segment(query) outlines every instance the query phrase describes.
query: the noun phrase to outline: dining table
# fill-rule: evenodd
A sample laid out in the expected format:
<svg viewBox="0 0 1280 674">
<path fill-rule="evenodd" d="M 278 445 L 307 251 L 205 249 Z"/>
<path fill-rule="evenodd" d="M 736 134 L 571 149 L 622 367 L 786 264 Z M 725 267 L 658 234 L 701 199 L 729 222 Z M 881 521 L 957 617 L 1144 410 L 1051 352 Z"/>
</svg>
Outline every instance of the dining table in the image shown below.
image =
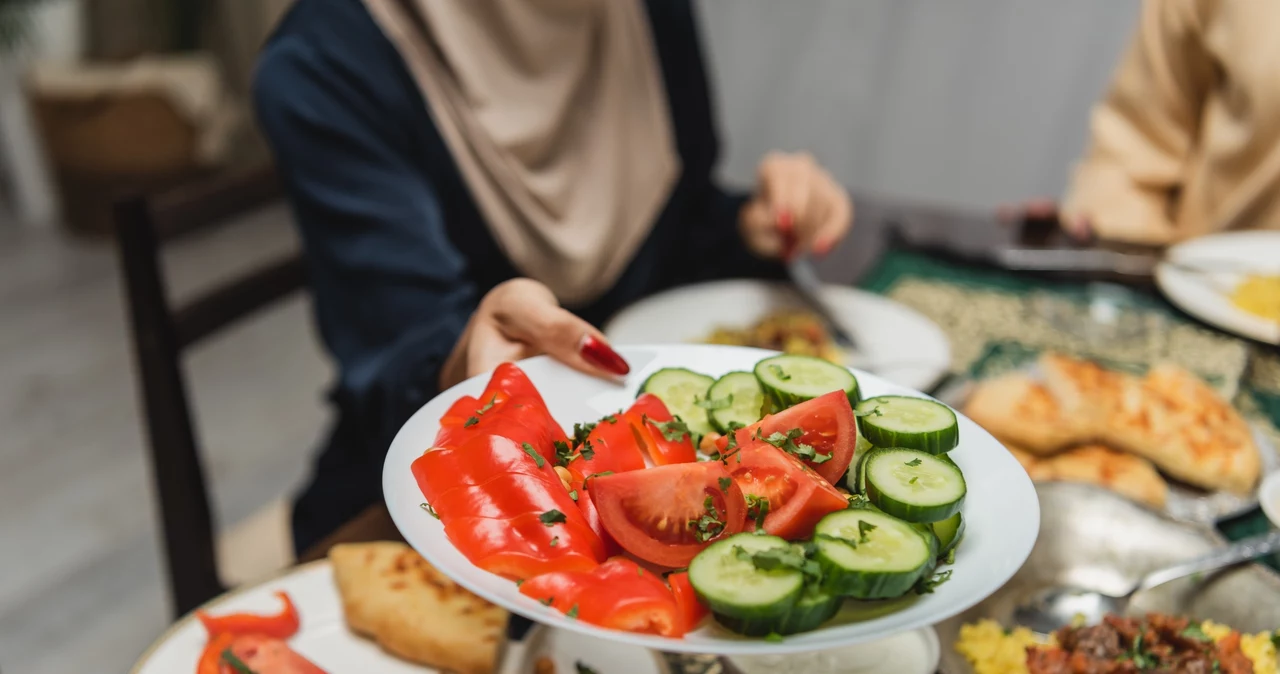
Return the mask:
<svg viewBox="0 0 1280 674">
<path fill-rule="evenodd" d="M 851 285 L 905 304 L 937 323 L 952 342 L 952 362 L 943 385 L 967 378 L 979 378 L 1022 365 L 1044 350 L 1063 351 L 1120 367 L 1140 370 L 1158 361 L 1175 361 L 1205 378 L 1277 447 L 1280 442 L 1280 347 L 1254 342 L 1219 331 L 1179 311 L 1161 296 L 1152 278 L 1099 271 L 1034 273 L 1007 269 L 991 262 L 990 252 L 1001 247 L 1076 248 L 1098 245 L 1071 240 L 1049 219 L 1003 221 L 991 212 L 933 205 L 879 194 L 853 193 L 857 219 L 849 235 L 816 265 L 825 283 Z M 323 558 L 334 544 L 402 539 L 383 503 L 374 504 L 304 554 L 299 563 Z M 1216 523 L 1218 531 L 1232 541 L 1269 530 L 1270 524 L 1259 509 Z M 670 655 L 666 659 L 675 674 L 718 674 L 726 664 L 714 656 Z M 1119 301 L 1120 314 L 1099 325 L 1095 300 L 1099 295 Z M 1263 562 L 1280 571 L 1280 559 L 1270 557 Z"/>
</svg>

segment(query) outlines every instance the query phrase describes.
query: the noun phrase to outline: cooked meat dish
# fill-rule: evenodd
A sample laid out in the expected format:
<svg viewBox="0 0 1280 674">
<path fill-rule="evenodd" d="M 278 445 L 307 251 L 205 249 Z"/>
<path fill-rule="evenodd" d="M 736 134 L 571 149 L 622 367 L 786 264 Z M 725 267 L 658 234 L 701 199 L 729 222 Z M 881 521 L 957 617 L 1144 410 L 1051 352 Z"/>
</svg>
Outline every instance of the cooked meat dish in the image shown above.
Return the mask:
<svg viewBox="0 0 1280 674">
<path fill-rule="evenodd" d="M 1031 674 L 1126 674 L 1144 672 L 1160 674 L 1254 674 L 1253 664 L 1240 648 L 1240 635 L 1237 631 L 1216 642 L 1187 619 L 1150 613 L 1145 619 L 1106 616 L 1101 625 L 1065 628 L 1056 633 L 1056 645 L 1035 646 L 1027 648 L 1027 668 Z"/>
</svg>

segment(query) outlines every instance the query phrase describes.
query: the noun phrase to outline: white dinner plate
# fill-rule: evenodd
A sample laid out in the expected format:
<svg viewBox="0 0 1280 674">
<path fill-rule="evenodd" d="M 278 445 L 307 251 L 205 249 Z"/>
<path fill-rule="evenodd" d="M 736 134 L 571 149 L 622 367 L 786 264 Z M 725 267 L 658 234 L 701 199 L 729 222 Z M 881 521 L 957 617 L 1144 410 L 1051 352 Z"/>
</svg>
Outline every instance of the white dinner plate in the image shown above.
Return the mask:
<svg viewBox="0 0 1280 674">
<path fill-rule="evenodd" d="M 934 624 L 979 602 L 1004 584 L 1021 566 L 1033 547 L 1039 527 L 1039 505 L 1032 483 L 1015 459 L 991 436 L 973 422 L 959 415 L 961 444 L 950 454 L 966 475 L 969 493 L 964 508 L 967 525 L 965 540 L 958 550 L 953 577 L 930 594 L 888 602 L 848 602 L 841 614 L 819 630 L 775 641 L 741 638 L 709 623 L 679 639 L 609 630 L 575 620 L 520 594 L 515 583 L 473 566 L 446 538 L 442 523 L 420 507 L 424 498 L 411 472 L 411 463 L 431 447 L 439 427 L 438 419 L 460 395 L 480 395 L 489 378 L 487 374 L 468 379 L 429 402 L 409 420 L 394 439 L 384 464 L 383 489 L 390 514 L 407 541 L 438 569 L 470 591 L 512 611 L 557 628 L 658 650 L 715 654 L 757 654 L 812 651 L 865 642 Z M 633 369 L 622 385 L 583 375 L 543 356 L 520 362 L 545 399 L 554 417 L 563 425 L 598 419 L 630 405 L 640 385 L 652 372 L 665 367 L 685 367 L 714 376 L 751 367 L 772 352 L 747 348 L 705 345 L 625 346 L 619 349 Z M 864 395 L 919 394 L 875 376 L 855 371 Z"/>
<path fill-rule="evenodd" d="M 605 328 L 606 337 L 615 345 L 702 342 L 717 327 L 746 327 L 779 310 L 803 308 L 804 304 L 787 285 L 754 280 L 727 280 L 680 287 L 651 296 L 624 309 L 609 321 Z M 824 299 L 859 344 L 858 361 L 845 364 L 875 372 L 891 382 L 917 390 L 929 390 L 946 374 L 952 360 L 949 340 L 936 324 L 907 306 L 875 294 L 844 286 L 829 285 L 824 288 Z"/>
<path fill-rule="evenodd" d="M 1172 303 L 1188 313 L 1227 332 L 1271 344 L 1280 344 L 1280 324 L 1238 309 L 1226 294 L 1243 279 L 1243 275 L 1225 272 L 1201 273 L 1162 264 L 1157 267 L 1156 278 L 1159 288 Z M 1165 255 L 1168 259 L 1191 264 L 1199 263 L 1219 265 L 1223 263 L 1238 263 L 1241 267 L 1264 270 L 1280 270 L 1280 231 L 1250 231 L 1225 233 L 1194 239 L 1171 247 Z"/>
<path fill-rule="evenodd" d="M 804 654 L 773 654 L 750 656 L 736 656 L 731 658 L 742 674 L 936 674 L 941 657 L 940 643 L 936 631 L 929 626 L 874 641 Z"/>
<path fill-rule="evenodd" d="M 340 595 L 334 582 L 332 568 L 326 559 L 295 568 L 283 575 L 253 586 L 235 590 L 208 603 L 201 609 L 215 615 L 242 611 L 270 614 L 280 611 L 281 603 L 272 593 L 286 591 L 297 608 L 300 618 L 300 630 L 289 641 L 290 647 L 330 674 L 428 674 L 436 670 L 399 659 L 383 651 L 373 642 L 352 633 L 346 627 Z M 602 674 L 665 674 L 667 668 L 653 652 L 577 635 L 568 638 L 564 633 L 536 626 L 503 661 L 502 674 L 534 674 L 537 661 L 547 657 L 555 663 L 557 672 L 573 672 L 575 663 L 581 662 Z M 195 674 L 198 661 L 207 641 L 205 629 L 191 614 L 176 623 L 149 648 L 131 670 L 131 674 Z"/>
</svg>

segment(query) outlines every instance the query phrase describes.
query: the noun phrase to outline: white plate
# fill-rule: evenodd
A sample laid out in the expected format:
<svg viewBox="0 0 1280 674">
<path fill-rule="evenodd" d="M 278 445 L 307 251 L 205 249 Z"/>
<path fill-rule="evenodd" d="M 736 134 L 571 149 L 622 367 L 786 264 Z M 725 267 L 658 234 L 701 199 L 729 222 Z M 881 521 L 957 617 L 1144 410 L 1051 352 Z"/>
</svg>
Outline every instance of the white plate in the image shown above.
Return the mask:
<svg viewBox="0 0 1280 674">
<path fill-rule="evenodd" d="M 278 611 L 281 605 L 273 592 L 286 591 L 297 608 L 301 621 L 299 632 L 288 641 L 292 648 L 330 674 L 426 674 L 436 670 L 399 659 L 384 652 L 376 644 L 349 631 L 344 620 L 341 600 L 333 579 L 332 567 L 326 559 L 295 568 L 286 574 L 254 586 L 235 590 L 201 607 L 214 615 L 242 611 L 269 614 Z M 536 627 L 527 635 L 524 647 L 510 654 L 503 673 L 532 674 L 537 660 L 546 656 L 556 663 L 558 672 L 573 672 L 574 662 L 583 662 L 601 672 L 631 674 L 663 674 L 668 670 L 652 652 L 576 635 L 571 638 L 554 630 Z M 147 650 L 131 670 L 131 674 L 195 674 L 199 657 L 207 642 L 205 629 L 189 614 L 173 626 Z"/>
<path fill-rule="evenodd" d="M 615 345 L 702 342 L 717 326 L 746 327 L 772 313 L 785 309 L 804 308 L 802 301 L 786 285 L 752 280 L 728 280 L 681 287 L 649 297 L 621 311 L 605 326 L 605 335 Z M 951 353 L 949 340 L 937 325 L 909 307 L 877 295 L 849 287 L 832 285 L 824 287 L 824 298 L 860 345 L 859 361 L 846 364 L 873 371 L 892 382 L 917 390 L 928 390 L 938 382 L 950 367 Z"/>
<path fill-rule="evenodd" d="M 1224 292 L 1232 288 L 1242 280 L 1241 274 L 1222 273 L 1202 274 L 1162 264 L 1157 267 L 1156 278 L 1158 286 L 1170 301 L 1186 312 L 1214 326 L 1237 335 L 1273 344 L 1280 344 L 1280 325 L 1236 308 Z M 1195 239 L 1170 248 L 1166 254 L 1169 259 L 1189 263 L 1203 262 L 1208 263 L 1235 262 L 1244 267 L 1266 270 L 1280 268 L 1280 231 L 1250 231 L 1219 234 Z"/>
<path fill-rule="evenodd" d="M 718 654 L 756 654 L 811 651 L 865 642 L 930 625 L 969 608 L 996 590 L 1016 572 L 1032 550 L 1039 526 L 1038 500 L 1026 472 L 998 442 L 969 419 L 960 416 L 961 445 L 950 454 L 965 473 L 969 487 L 964 512 L 968 521 L 965 542 L 959 549 L 952 580 L 917 600 L 848 604 L 841 615 L 822 629 L 776 642 L 738 637 L 709 624 L 679 639 L 607 630 L 573 620 L 520 594 L 514 583 L 473 566 L 446 538 L 442 524 L 419 507 L 424 498 L 411 472 L 411 463 L 432 445 L 441 415 L 461 394 L 480 395 L 489 377 L 484 374 L 457 385 L 425 405 L 402 428 L 391 445 L 384 467 L 383 488 L 390 514 L 406 540 L 438 569 L 472 592 L 510 610 L 555 627 L 658 650 Z M 688 367 L 713 376 L 749 368 L 772 352 L 737 347 L 686 345 L 619 348 L 634 369 L 622 386 L 579 374 L 543 356 L 520 363 L 545 399 L 552 413 L 561 424 L 597 419 L 629 405 L 646 376 L 663 367 Z M 915 393 L 875 376 L 857 372 L 864 396 Z"/>
<path fill-rule="evenodd" d="M 1259 502 L 1265 514 L 1274 526 L 1280 527 L 1280 470 L 1269 474 L 1265 477 L 1259 490 Z"/>
<path fill-rule="evenodd" d="M 880 674 L 934 674 L 937 670 L 941 655 L 940 644 L 936 631 L 929 626 L 871 642 L 804 654 L 738 656 L 731 658 L 742 674 Z"/>
</svg>

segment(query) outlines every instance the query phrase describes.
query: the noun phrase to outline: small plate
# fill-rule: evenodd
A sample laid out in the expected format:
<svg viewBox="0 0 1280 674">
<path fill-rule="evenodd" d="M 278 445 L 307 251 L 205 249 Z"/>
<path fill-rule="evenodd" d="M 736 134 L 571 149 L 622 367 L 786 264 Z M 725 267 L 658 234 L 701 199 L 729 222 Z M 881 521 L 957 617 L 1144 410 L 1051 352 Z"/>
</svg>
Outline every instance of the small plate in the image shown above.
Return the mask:
<svg viewBox="0 0 1280 674">
<path fill-rule="evenodd" d="M 1274 526 L 1280 527 L 1280 470 L 1269 474 L 1265 477 L 1259 490 L 1258 499 L 1263 511 Z"/>
<path fill-rule="evenodd" d="M 743 674 L 935 674 L 941 655 L 940 643 L 936 631 L 930 626 L 870 642 L 810 653 L 731 657 L 732 664 Z"/>
<path fill-rule="evenodd" d="M 433 444 L 442 414 L 461 394 L 480 395 L 488 379 L 488 374 L 474 377 L 446 391 L 418 411 L 397 434 L 384 463 L 383 488 L 389 512 L 405 539 L 439 570 L 474 593 L 504 608 L 557 628 L 661 651 L 730 655 L 812 651 L 866 642 L 927 626 L 974 605 L 1003 584 L 1020 567 L 1034 544 L 1039 523 L 1038 504 L 1031 482 L 1018 463 L 992 436 L 959 414 L 961 445 L 949 454 L 964 471 L 969 486 L 964 511 L 967 521 L 966 544 L 959 548 L 951 580 L 927 595 L 886 602 L 848 602 L 841 614 L 819 630 L 776 641 L 742 638 L 710 623 L 679 639 L 610 630 L 577 621 L 520 594 L 515 583 L 473 566 L 444 535 L 443 524 L 419 507 L 424 498 L 411 472 L 411 463 Z M 737 347 L 701 345 L 619 347 L 633 369 L 622 385 L 582 375 L 544 356 L 522 361 L 521 366 L 540 391 L 554 417 L 563 425 L 599 418 L 629 405 L 643 380 L 663 367 L 687 367 L 714 376 L 747 369 L 774 352 Z M 864 395 L 921 395 L 876 376 L 856 371 Z"/>
<path fill-rule="evenodd" d="M 330 674 L 344 674 L 350 672 L 376 672 L 380 674 L 428 674 L 437 670 L 401 660 L 380 649 L 378 645 L 349 631 L 344 620 L 341 598 L 334 583 L 332 567 L 327 560 L 319 560 L 296 568 L 284 574 L 256 585 L 235 590 L 211 601 L 200 609 L 216 614 L 241 611 L 272 614 L 280 609 L 280 603 L 273 593 L 277 591 L 287 592 L 297 608 L 301 621 L 300 631 L 288 641 L 292 648 Z M 502 673 L 507 674 L 534 674 L 537 661 L 545 657 L 556 663 L 556 672 L 573 672 L 575 663 L 581 662 L 601 672 L 618 672 L 622 674 L 666 674 L 667 667 L 650 651 L 577 635 L 571 636 L 538 626 L 530 631 L 521 647 L 504 659 Z M 205 630 L 190 613 L 176 623 L 147 650 L 131 670 L 131 674 L 193 674 L 207 640 Z"/>
<path fill-rule="evenodd" d="M 1280 344 L 1280 324 L 1238 309 L 1223 292 L 1223 288 L 1232 288 L 1242 280 L 1243 275 L 1223 272 L 1199 273 L 1161 263 L 1156 270 L 1157 285 L 1170 301 L 1189 314 L 1230 333 L 1271 344 Z M 1249 231 L 1227 233 L 1197 238 L 1169 248 L 1166 258 L 1186 263 L 1220 263 L 1225 260 L 1238 263 L 1244 268 L 1273 269 L 1280 260 L 1280 231 Z"/>
<path fill-rule="evenodd" d="M 614 344 L 700 343 L 719 327 L 745 327 L 781 310 L 806 308 L 801 299 L 787 285 L 753 280 L 728 280 L 680 287 L 651 296 L 622 310 L 605 327 L 605 335 Z M 873 371 L 891 382 L 917 390 L 929 390 L 946 374 L 952 361 L 949 339 L 936 324 L 911 308 L 878 295 L 844 286 L 827 285 L 824 289 L 824 299 L 859 343 L 858 362 L 845 363 L 850 366 Z"/>
</svg>

